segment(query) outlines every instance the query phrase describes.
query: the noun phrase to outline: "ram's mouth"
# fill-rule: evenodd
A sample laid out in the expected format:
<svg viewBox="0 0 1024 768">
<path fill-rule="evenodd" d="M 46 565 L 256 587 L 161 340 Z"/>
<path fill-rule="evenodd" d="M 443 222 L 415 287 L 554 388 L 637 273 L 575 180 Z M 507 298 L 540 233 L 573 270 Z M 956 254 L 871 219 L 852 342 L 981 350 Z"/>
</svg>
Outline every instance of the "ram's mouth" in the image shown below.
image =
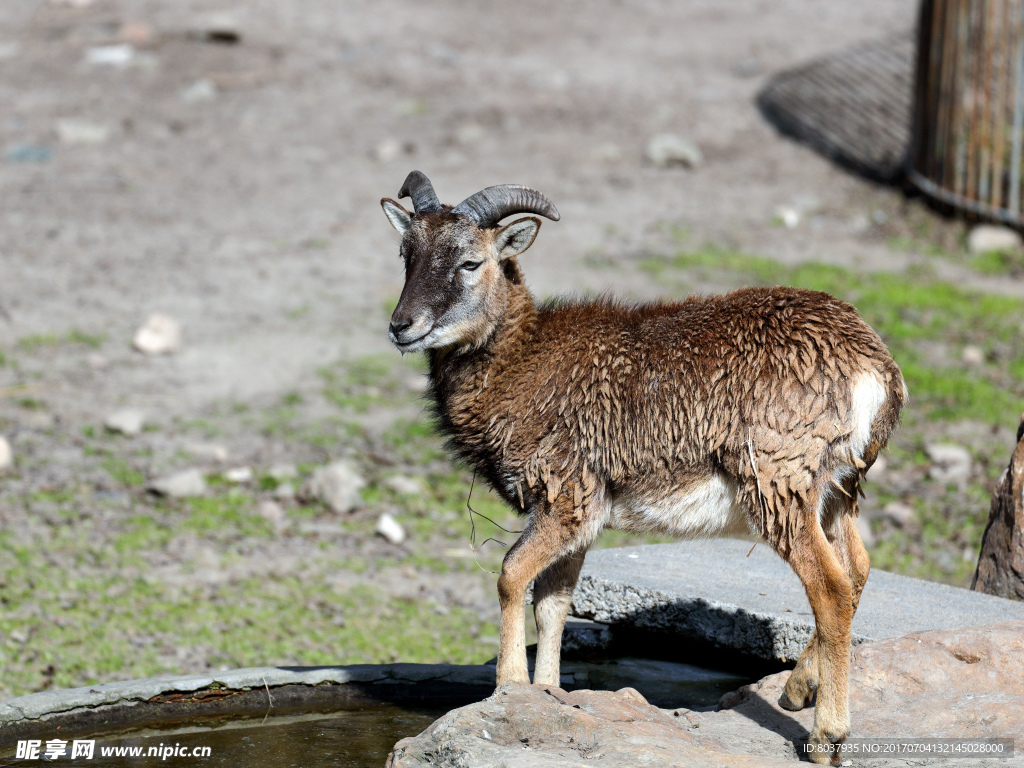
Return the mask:
<svg viewBox="0 0 1024 768">
<path fill-rule="evenodd" d="M 415 351 L 412 349 L 422 342 L 433 332 L 434 328 L 432 326 L 427 332 L 413 340 L 407 341 L 401 341 L 395 338 L 391 339 L 394 345 L 402 352 L 411 351 Z"/>
</svg>

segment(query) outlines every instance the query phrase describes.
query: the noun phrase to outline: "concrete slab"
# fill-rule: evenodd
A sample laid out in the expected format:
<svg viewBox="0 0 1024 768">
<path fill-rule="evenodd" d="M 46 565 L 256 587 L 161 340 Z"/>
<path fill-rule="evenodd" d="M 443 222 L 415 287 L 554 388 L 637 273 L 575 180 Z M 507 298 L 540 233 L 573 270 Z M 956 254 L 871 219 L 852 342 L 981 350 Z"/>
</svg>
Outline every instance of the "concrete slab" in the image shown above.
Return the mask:
<svg viewBox="0 0 1024 768">
<path fill-rule="evenodd" d="M 589 555 L 572 603 L 572 615 L 612 625 L 623 625 L 735 650 L 765 659 L 785 662 L 795 660 L 812 634 L 814 618 L 798 577 L 765 543 L 759 543 L 747 558 L 752 543 L 731 538 L 593 551 Z M 921 630 L 968 627 L 1010 620 L 1024 620 L 1024 603 L 903 576 L 875 569 L 871 573 L 853 624 L 854 644 L 894 637 Z"/>
</svg>

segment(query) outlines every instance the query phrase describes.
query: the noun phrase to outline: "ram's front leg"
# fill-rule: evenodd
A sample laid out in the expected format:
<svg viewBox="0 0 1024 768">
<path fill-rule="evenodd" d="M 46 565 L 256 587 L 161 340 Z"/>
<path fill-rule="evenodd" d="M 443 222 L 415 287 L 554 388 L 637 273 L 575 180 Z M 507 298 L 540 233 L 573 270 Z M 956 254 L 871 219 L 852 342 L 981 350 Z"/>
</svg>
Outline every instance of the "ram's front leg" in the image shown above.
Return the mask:
<svg viewBox="0 0 1024 768">
<path fill-rule="evenodd" d="M 561 640 L 572 597 L 586 554 L 585 548 L 580 550 L 553 563 L 536 578 L 533 596 L 535 618 L 538 632 L 537 658 L 533 683 L 538 684 L 560 686 L 560 662 Z"/>
<path fill-rule="evenodd" d="M 566 528 L 559 504 L 542 502 L 535 505 L 523 534 L 505 556 L 498 582 L 498 593 L 501 610 L 501 619 L 496 681 L 498 685 L 508 682 L 529 682 L 525 642 L 525 595 L 530 582 L 561 557 L 572 538 L 571 531 Z M 571 519 L 571 508 L 568 515 Z"/>
</svg>

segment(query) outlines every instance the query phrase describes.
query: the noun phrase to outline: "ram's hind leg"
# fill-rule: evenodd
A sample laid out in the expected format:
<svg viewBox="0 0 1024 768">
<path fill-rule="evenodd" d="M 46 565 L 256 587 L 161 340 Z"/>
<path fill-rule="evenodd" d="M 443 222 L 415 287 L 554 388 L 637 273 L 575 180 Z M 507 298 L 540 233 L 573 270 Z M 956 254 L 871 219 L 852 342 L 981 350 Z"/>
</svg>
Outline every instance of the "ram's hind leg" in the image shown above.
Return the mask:
<svg viewBox="0 0 1024 768">
<path fill-rule="evenodd" d="M 554 504 L 538 503 L 531 514 L 525 531 L 505 556 L 497 585 L 501 614 L 500 632 L 496 679 L 498 685 L 507 682 L 529 682 L 525 643 L 525 594 L 530 582 L 556 562 L 580 548 L 575 540 L 579 532 L 579 523 L 573 517 L 571 504 L 565 505 L 560 498 Z M 548 624 L 545 629 L 551 631 Z"/>
<path fill-rule="evenodd" d="M 853 612 L 853 590 L 852 579 L 822 529 L 817 512 L 817 504 L 809 504 L 800 510 L 792 509 L 792 513 L 799 515 L 787 559 L 803 584 L 815 618 L 815 635 L 802 660 L 817 668 L 817 688 L 814 723 L 808 739 L 810 751 L 808 756 L 815 762 L 828 763 L 839 756 L 830 749 L 846 740 L 849 732 L 848 686 L 851 628 Z"/>
<path fill-rule="evenodd" d="M 571 600 L 585 557 L 585 549 L 554 562 L 536 579 L 534 589 L 534 611 L 538 632 L 537 657 L 533 683 L 538 684 L 560 686 L 560 656 L 562 635 Z"/>
<path fill-rule="evenodd" d="M 869 558 L 857 528 L 855 506 L 852 500 L 857 491 L 852 477 L 843 484 L 850 496 L 834 492 L 827 501 L 822 519 L 822 525 L 827 538 L 851 581 L 851 598 L 852 610 L 855 615 L 870 570 Z M 800 657 L 779 700 L 779 706 L 792 711 L 796 711 L 812 705 L 818 687 L 817 636 L 815 631 Z"/>
</svg>

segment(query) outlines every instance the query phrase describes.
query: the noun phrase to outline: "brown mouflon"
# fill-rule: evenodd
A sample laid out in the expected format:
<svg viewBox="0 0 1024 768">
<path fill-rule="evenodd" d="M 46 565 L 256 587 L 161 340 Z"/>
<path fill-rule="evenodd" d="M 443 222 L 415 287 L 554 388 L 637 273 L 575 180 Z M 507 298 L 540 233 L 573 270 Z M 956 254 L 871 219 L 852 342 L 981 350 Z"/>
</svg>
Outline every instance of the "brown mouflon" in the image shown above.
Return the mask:
<svg viewBox="0 0 1024 768">
<path fill-rule="evenodd" d="M 558 221 L 557 208 L 537 190 L 511 185 L 489 187 L 454 207 L 440 204 L 427 177 L 414 170 L 398 195 L 412 197 L 413 214 L 391 199 L 381 200 L 385 213 L 400 235 L 407 280 L 390 326 L 390 339 L 402 352 L 427 351 L 431 399 L 451 449 L 527 519 L 524 533 L 505 556 L 498 585 L 502 616 L 496 682 L 529 682 L 524 637 L 524 595 L 532 580 L 539 639 L 534 683 L 558 686 L 561 634 L 586 550 L 604 528 L 692 537 L 752 533 L 763 538 L 793 569 L 804 584 L 817 627 L 790 678 L 779 704 L 791 710 L 816 705 L 809 754 L 820 763 L 838 757 L 829 750 L 849 736 L 848 679 L 852 620 L 870 567 L 856 524 L 859 483 L 896 426 L 906 393 L 902 374 L 879 337 L 848 304 L 824 293 L 785 287 L 743 289 L 722 295 L 634 306 L 609 300 L 564 300 L 537 306 L 523 281 L 516 257 L 532 245 L 542 221 L 532 215 L 499 227 L 498 221 L 513 213 L 533 213 Z"/>
</svg>

